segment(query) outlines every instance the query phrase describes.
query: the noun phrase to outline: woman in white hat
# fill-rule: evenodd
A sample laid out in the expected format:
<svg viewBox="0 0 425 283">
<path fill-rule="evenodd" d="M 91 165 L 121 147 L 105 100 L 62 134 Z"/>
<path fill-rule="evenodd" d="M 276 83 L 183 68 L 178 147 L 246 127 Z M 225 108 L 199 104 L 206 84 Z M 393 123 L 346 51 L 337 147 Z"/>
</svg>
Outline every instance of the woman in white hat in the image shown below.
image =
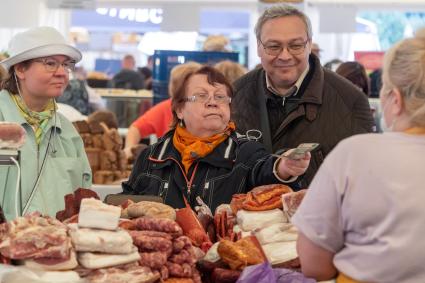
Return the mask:
<svg viewBox="0 0 425 283">
<path fill-rule="evenodd" d="M 9 43 L 8 53 L 10 57 L 0 62 L 2 66 L 7 72 L 6 76 L 0 80 L 0 121 L 17 122 L 26 129 L 26 141 L 20 150 L 21 177 L 19 181 L 18 168 L 0 167 L 0 198 L 2 206 L 8 219 L 34 211 L 38 211 L 46 215 L 55 216 L 56 212 L 64 208 L 64 195 L 71 193 L 79 187 L 87 188 L 91 186 L 91 171 L 81 138 L 71 123 L 62 115 L 56 112 L 57 107 L 54 99 L 61 95 L 68 84 L 69 74 L 74 68 L 76 63 L 81 60 L 82 55 L 77 49 L 68 44 L 64 38 L 56 29 L 49 27 L 39 27 L 25 31 L 14 36 Z M 20 192 L 16 187 L 20 182 Z"/>
</svg>

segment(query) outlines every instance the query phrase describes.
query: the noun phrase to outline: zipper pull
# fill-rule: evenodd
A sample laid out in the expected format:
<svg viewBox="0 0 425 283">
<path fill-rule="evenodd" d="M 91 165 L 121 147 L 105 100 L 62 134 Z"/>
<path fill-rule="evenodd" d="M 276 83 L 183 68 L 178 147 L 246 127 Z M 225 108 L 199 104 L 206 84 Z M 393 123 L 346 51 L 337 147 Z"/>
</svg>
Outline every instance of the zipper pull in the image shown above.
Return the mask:
<svg viewBox="0 0 425 283">
<path fill-rule="evenodd" d="M 191 185 L 189 184 L 188 183 L 187 188 L 188 195 L 190 198 L 191 192 Z"/>
</svg>

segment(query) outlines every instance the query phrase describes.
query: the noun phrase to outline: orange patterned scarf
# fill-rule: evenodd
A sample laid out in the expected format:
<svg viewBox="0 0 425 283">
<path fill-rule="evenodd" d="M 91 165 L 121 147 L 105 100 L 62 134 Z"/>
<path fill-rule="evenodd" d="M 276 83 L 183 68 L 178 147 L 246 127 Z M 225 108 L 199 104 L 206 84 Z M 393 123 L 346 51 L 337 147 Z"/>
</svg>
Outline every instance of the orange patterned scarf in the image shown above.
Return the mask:
<svg viewBox="0 0 425 283">
<path fill-rule="evenodd" d="M 173 138 L 173 143 L 176 148 L 179 152 L 182 158 L 182 163 L 184 167 L 186 173 L 188 173 L 190 167 L 196 159 L 204 157 L 210 153 L 221 143 L 228 138 L 231 132 L 235 131 L 235 125 L 233 122 L 229 122 L 228 126 L 226 128 L 223 133 L 216 134 L 210 137 L 204 138 L 197 137 L 188 132 L 185 128 L 178 125 L 176 128 Z"/>
</svg>

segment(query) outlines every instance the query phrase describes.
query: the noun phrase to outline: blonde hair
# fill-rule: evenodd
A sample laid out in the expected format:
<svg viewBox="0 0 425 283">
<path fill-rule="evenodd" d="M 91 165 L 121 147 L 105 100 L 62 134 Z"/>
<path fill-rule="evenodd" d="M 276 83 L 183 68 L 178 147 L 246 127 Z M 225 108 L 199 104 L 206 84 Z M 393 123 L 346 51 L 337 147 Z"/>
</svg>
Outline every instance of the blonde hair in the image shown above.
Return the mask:
<svg viewBox="0 0 425 283">
<path fill-rule="evenodd" d="M 189 62 L 182 64 L 173 67 L 170 73 L 170 77 L 168 87 L 168 91 L 171 98 L 175 93 L 181 86 L 183 78 L 187 76 L 190 73 L 192 73 L 196 71 L 202 67 L 202 65 L 196 62 L 189 61 Z"/>
<path fill-rule="evenodd" d="M 229 43 L 229 39 L 226 37 L 222 35 L 211 35 L 207 37 L 207 38 L 204 42 L 203 47 L 203 51 L 217 51 L 224 52 L 228 51 L 227 46 Z"/>
<path fill-rule="evenodd" d="M 419 32 L 416 37 L 403 40 L 391 48 L 386 54 L 384 58 L 383 79 L 384 85 L 383 94 L 385 95 L 393 88 L 397 88 L 400 92 L 403 98 L 406 113 L 410 118 L 411 126 L 425 127 L 425 34 Z"/>
<path fill-rule="evenodd" d="M 247 73 L 247 69 L 243 66 L 235 62 L 229 60 L 224 61 L 219 62 L 213 66 L 222 73 L 227 79 L 230 83 L 233 83 L 242 76 Z"/>
</svg>

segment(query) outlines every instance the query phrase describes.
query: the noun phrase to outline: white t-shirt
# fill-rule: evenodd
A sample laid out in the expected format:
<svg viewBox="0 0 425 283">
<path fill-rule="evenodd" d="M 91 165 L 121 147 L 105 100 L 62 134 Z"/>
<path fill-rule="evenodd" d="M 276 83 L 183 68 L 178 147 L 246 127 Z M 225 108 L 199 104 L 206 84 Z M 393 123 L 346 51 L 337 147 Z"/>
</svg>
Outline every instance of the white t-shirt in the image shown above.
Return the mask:
<svg viewBox="0 0 425 283">
<path fill-rule="evenodd" d="M 357 280 L 369 282 L 425 282 L 425 135 L 413 135 L 392 132 L 381 134 L 367 134 L 354 136 L 343 141 L 328 155 L 312 182 L 302 203 L 292 220 L 296 227 L 313 242 L 322 247 L 335 253 L 334 264 L 339 271 Z"/>
</svg>

